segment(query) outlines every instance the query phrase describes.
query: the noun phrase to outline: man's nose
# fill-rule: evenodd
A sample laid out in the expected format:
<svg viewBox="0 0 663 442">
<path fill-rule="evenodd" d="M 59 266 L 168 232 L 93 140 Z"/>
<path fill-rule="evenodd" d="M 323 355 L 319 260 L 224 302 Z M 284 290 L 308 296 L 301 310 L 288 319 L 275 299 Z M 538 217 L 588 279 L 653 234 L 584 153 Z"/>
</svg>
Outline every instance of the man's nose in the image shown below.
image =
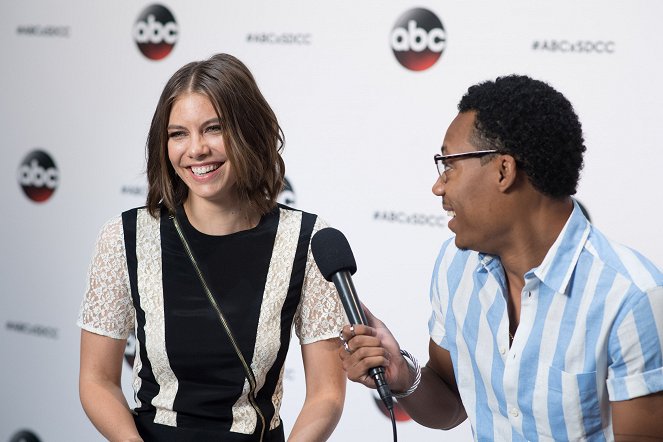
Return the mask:
<svg viewBox="0 0 663 442">
<path fill-rule="evenodd" d="M 445 184 L 442 176 L 439 176 L 438 178 L 433 185 L 432 190 L 433 194 L 434 194 L 438 196 L 444 196 L 445 190 Z"/>
</svg>

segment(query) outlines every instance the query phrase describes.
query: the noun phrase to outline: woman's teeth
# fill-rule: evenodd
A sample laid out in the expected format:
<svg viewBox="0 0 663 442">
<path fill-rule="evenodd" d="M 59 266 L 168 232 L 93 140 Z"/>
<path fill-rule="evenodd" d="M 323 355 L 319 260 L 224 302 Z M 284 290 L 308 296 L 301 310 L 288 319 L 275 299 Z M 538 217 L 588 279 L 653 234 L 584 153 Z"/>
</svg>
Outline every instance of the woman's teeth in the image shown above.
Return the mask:
<svg viewBox="0 0 663 442">
<path fill-rule="evenodd" d="M 451 210 L 447 210 L 449 211 L 446 211 L 447 216 L 451 217 L 452 218 L 456 216 L 455 211 Z"/>
<path fill-rule="evenodd" d="M 194 174 L 198 176 L 201 176 L 205 174 L 215 170 L 219 168 L 221 164 L 212 164 L 214 165 L 209 165 L 197 167 L 192 166 L 191 169 Z"/>
</svg>

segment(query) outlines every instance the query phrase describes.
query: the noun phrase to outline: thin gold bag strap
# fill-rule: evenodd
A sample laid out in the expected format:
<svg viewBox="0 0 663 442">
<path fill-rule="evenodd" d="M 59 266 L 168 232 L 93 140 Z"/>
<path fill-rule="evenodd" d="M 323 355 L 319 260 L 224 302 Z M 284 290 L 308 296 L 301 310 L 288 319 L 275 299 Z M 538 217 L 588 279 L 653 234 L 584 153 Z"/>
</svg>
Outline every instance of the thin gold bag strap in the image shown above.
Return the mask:
<svg viewBox="0 0 663 442">
<path fill-rule="evenodd" d="M 199 279 L 209 301 L 212 307 L 215 311 L 244 369 L 249 385 L 250 389 L 248 397 L 251 404 L 260 418 L 262 423 L 262 427 L 260 440 L 262 441 L 266 425 L 265 418 L 260 409 L 255 399 L 255 393 L 257 385 L 255 376 L 250 366 L 246 361 L 233 334 L 227 321 L 214 297 L 210 288 L 194 256 L 193 252 L 175 215 L 170 215 L 179 237 Z"/>
</svg>

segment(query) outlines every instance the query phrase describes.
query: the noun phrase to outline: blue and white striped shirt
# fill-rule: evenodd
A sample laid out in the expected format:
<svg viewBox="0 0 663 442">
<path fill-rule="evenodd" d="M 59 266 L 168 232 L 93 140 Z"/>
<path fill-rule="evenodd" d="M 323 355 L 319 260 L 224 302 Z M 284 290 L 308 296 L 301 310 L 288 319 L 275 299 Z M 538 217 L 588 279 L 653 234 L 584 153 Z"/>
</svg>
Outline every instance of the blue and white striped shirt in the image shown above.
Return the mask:
<svg viewBox="0 0 663 442">
<path fill-rule="evenodd" d="M 437 259 L 431 285 L 432 313 L 428 324 L 432 340 L 450 352 L 461 397 L 477 441 L 570 440 L 613 441 L 610 401 L 620 401 L 663 390 L 663 273 L 637 252 L 609 241 L 589 223 L 576 203 L 571 216 L 541 264 L 524 275 L 525 283 L 521 296 L 520 324 L 510 349 L 506 278 L 499 257 L 456 248 L 453 238 L 444 243 Z"/>
</svg>

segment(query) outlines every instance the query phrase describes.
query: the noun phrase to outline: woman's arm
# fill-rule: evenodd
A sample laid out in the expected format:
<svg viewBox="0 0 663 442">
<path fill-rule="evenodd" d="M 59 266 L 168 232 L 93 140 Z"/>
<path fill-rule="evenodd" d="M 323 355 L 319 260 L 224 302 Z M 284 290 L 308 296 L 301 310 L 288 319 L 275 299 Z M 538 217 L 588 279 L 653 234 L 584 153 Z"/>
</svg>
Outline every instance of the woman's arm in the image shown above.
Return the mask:
<svg viewBox="0 0 663 442">
<path fill-rule="evenodd" d="M 115 339 L 82 330 L 81 335 L 79 390 L 81 402 L 87 415 L 98 431 L 110 441 L 118 441 L 137 442 L 142 440 L 137 430 L 127 402 L 122 392 L 120 383 L 123 357 L 126 345 L 126 340 Z"/>
<path fill-rule="evenodd" d="M 341 416 L 345 398 L 346 378 L 338 354 L 341 342 L 335 338 L 302 345 L 302 356 L 304 365 L 306 382 L 306 394 L 305 401 L 288 439 L 290 442 L 303 441 L 309 442 L 326 441 L 331 435 Z"/>
</svg>

